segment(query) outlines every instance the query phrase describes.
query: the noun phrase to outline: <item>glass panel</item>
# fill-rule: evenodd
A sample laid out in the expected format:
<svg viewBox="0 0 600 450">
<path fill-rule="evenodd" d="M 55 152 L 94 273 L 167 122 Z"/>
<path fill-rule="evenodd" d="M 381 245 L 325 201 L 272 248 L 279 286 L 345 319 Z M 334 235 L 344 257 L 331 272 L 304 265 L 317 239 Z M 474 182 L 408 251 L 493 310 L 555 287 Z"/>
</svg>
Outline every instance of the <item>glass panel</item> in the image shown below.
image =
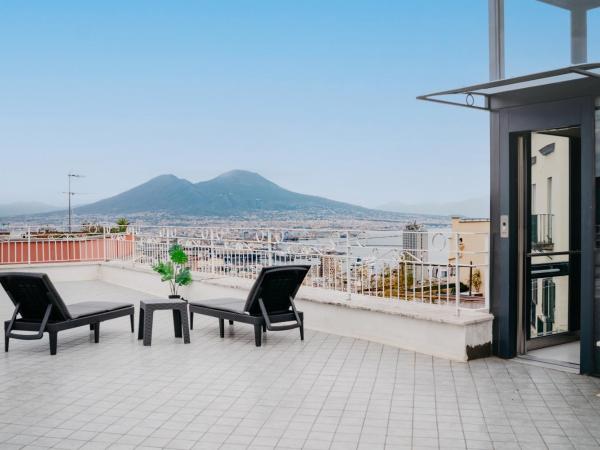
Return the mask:
<svg viewBox="0 0 600 450">
<path fill-rule="evenodd" d="M 530 338 L 532 338 L 550 335 L 569 331 L 569 310 L 568 306 L 569 286 L 569 276 L 557 276 L 555 277 L 549 277 L 533 279 L 531 283 Z"/>
<path fill-rule="evenodd" d="M 570 169 L 571 151 L 571 139 L 579 137 L 579 128 L 560 130 L 551 130 L 531 133 L 529 208 L 530 212 L 529 225 L 530 272 L 531 282 L 528 320 L 530 325 L 529 337 L 533 338 L 552 335 L 569 331 L 569 262 L 570 258 L 569 254 L 556 254 L 562 252 L 569 252 L 571 243 L 570 229 L 571 211 L 570 199 L 571 191 Z"/>
<path fill-rule="evenodd" d="M 532 133 L 531 145 L 532 151 L 531 157 L 535 159 L 535 164 L 531 163 L 530 211 L 530 246 L 532 253 L 540 253 L 568 251 L 570 246 L 569 221 L 570 202 L 569 157 L 570 137 L 541 133 Z M 556 257 L 541 257 L 531 262 L 538 263 L 564 261 L 565 257 Z"/>
</svg>

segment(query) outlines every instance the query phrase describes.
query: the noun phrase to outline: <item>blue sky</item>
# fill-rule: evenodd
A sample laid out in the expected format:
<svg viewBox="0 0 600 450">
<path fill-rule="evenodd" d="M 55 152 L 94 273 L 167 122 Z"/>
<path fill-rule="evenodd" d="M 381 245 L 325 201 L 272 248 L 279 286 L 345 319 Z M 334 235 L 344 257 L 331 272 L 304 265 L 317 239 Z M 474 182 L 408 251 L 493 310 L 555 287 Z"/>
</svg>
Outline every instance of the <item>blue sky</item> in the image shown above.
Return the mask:
<svg viewBox="0 0 600 450">
<path fill-rule="evenodd" d="M 415 101 L 418 94 L 487 80 L 487 0 L 438 1 L 250 1 L 18 1 L 4 0 L 0 5 L 0 203 L 33 199 L 57 205 L 65 203 L 66 172 L 73 170 L 86 175 L 74 189 L 89 194 L 78 200 L 86 203 L 122 191 L 159 174 L 172 173 L 192 181 L 204 180 L 235 168 L 256 171 L 287 188 L 369 206 L 397 200 L 407 203 L 454 200 L 487 195 L 489 180 L 488 114 Z M 507 73 L 515 75 L 569 64 L 567 13 L 532 0 L 507 0 Z M 590 16 L 590 60 L 600 60 L 600 15 L 595 11 Z"/>
</svg>

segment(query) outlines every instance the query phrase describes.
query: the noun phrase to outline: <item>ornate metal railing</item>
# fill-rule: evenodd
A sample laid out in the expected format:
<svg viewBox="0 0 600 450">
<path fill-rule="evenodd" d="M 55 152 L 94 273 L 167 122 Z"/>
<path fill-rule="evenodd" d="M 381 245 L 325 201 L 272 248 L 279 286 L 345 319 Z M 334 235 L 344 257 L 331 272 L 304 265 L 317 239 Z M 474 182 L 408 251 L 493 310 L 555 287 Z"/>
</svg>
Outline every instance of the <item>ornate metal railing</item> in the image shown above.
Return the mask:
<svg viewBox="0 0 600 450">
<path fill-rule="evenodd" d="M 435 304 L 452 305 L 463 308 L 488 308 L 488 252 L 489 238 L 487 233 L 454 233 L 447 230 L 424 231 L 374 230 L 227 228 L 128 226 L 130 227 L 88 226 L 74 228 L 75 232 L 25 227 L 0 234 L 0 264 L 26 264 L 68 262 L 124 261 L 150 266 L 168 258 L 168 249 L 176 243 L 184 247 L 189 256 L 189 264 L 192 271 L 215 277 L 255 278 L 262 267 L 279 264 L 307 264 L 311 267 L 305 285 L 341 292 L 346 299 L 358 295 Z"/>
<path fill-rule="evenodd" d="M 530 228 L 531 236 L 530 236 L 532 248 L 536 250 L 543 250 L 548 251 L 552 249 L 554 244 L 553 228 L 554 216 L 553 214 L 532 214 L 530 217 Z"/>
<path fill-rule="evenodd" d="M 356 294 L 372 296 L 394 300 L 404 300 L 436 304 L 452 304 L 463 307 L 487 308 L 488 296 L 488 258 L 489 238 L 487 233 L 453 233 L 446 230 L 428 231 L 307 229 L 140 227 L 135 229 L 136 241 L 136 262 L 151 265 L 167 258 L 169 248 L 176 243 L 182 246 L 190 256 L 190 266 L 193 271 L 220 277 L 254 278 L 262 267 L 277 264 L 307 264 L 312 267 L 304 283 L 309 286 L 343 292 L 348 298 Z"/>
</svg>

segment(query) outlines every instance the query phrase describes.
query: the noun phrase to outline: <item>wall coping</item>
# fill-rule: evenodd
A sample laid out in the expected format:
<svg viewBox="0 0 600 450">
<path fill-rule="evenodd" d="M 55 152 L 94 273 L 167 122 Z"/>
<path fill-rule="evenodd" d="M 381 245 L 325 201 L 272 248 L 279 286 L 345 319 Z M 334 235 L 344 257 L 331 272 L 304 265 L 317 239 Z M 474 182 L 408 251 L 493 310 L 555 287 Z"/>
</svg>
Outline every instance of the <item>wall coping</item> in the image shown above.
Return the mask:
<svg viewBox="0 0 600 450">
<path fill-rule="evenodd" d="M 303 286 L 296 297 L 301 300 L 332 305 L 352 309 L 362 310 L 400 316 L 420 320 L 464 326 L 492 321 L 493 315 L 484 311 L 461 309 L 457 311 L 455 307 L 450 305 L 434 305 L 426 303 L 401 301 L 390 299 L 379 298 L 358 294 L 352 294 L 351 300 L 347 300 L 346 294 L 342 292 L 307 286 Z M 71 267 L 75 265 L 80 266 L 107 266 L 155 275 L 151 268 L 130 262 L 114 261 L 105 262 L 99 261 L 92 262 L 76 262 L 2 265 L 0 270 L 5 269 L 15 271 L 21 269 L 28 271 L 43 271 L 44 268 Z M 220 276 L 201 273 L 193 273 L 191 278 L 195 281 L 221 287 L 237 289 L 248 291 L 253 284 L 253 280 L 236 277 Z"/>
<path fill-rule="evenodd" d="M 351 300 L 346 300 L 346 294 L 342 292 L 307 286 L 303 286 L 296 297 L 301 300 L 338 306 L 353 309 L 376 312 L 422 320 L 462 326 L 488 322 L 493 320 L 493 315 L 487 312 L 474 310 L 461 309 L 457 312 L 455 306 L 435 305 L 425 303 L 379 298 L 358 294 L 352 294 Z M 218 276 L 202 273 L 193 273 L 192 277 L 195 281 L 221 287 L 249 291 L 254 280 L 235 277 Z M 107 262 L 101 264 L 155 275 L 151 269 L 145 266 L 119 262 Z"/>
</svg>

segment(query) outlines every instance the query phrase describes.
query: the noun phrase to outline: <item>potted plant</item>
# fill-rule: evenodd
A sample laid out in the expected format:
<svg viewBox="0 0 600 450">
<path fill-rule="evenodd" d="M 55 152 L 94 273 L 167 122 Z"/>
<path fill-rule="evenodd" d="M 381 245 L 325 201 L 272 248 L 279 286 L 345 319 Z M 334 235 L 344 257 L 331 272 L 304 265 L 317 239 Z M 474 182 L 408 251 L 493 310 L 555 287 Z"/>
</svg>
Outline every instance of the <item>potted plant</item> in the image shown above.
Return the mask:
<svg viewBox="0 0 600 450">
<path fill-rule="evenodd" d="M 118 225 L 117 230 L 117 232 L 122 233 L 126 232 L 127 230 L 127 226 L 129 225 L 129 221 L 124 217 L 123 217 L 116 219 L 116 224 Z"/>
<path fill-rule="evenodd" d="M 181 298 L 178 292 L 179 287 L 189 285 L 192 281 L 190 270 L 186 265 L 188 261 L 188 256 L 180 245 L 176 244 L 169 249 L 169 261 L 161 261 L 157 264 L 153 266 L 153 270 L 160 275 L 163 282 L 168 281 L 171 293 L 169 296 L 170 299 Z"/>
</svg>

